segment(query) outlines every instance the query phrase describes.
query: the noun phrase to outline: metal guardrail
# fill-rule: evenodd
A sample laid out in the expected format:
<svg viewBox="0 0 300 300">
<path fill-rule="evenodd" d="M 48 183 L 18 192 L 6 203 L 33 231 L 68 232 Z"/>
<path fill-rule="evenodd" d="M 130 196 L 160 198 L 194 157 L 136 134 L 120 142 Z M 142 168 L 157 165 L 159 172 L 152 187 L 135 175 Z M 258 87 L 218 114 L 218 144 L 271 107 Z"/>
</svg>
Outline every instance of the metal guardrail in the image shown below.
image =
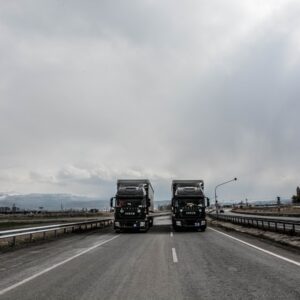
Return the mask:
<svg viewBox="0 0 300 300">
<path fill-rule="evenodd" d="M 258 228 L 267 231 L 272 231 L 286 234 L 295 235 L 300 235 L 300 221 L 286 221 L 284 220 L 260 218 L 244 216 L 236 216 L 220 215 L 212 214 L 208 214 L 212 219 L 225 221 L 244 226 Z"/>
<path fill-rule="evenodd" d="M 107 218 L 103 219 L 98 219 L 86 221 L 69 223 L 62 224 L 58 224 L 43 226 L 17 229 L 0 231 L 0 240 L 11 239 L 11 246 L 15 246 L 17 237 L 29 235 L 29 239 L 30 243 L 33 239 L 34 234 L 43 233 L 43 239 L 46 239 L 46 234 L 49 232 L 54 232 L 54 236 L 56 237 L 59 230 L 63 230 L 64 233 L 67 233 L 69 229 L 72 232 L 74 232 L 77 230 L 87 229 L 100 228 L 107 226 L 111 224 L 113 220 L 112 218 Z"/>
</svg>

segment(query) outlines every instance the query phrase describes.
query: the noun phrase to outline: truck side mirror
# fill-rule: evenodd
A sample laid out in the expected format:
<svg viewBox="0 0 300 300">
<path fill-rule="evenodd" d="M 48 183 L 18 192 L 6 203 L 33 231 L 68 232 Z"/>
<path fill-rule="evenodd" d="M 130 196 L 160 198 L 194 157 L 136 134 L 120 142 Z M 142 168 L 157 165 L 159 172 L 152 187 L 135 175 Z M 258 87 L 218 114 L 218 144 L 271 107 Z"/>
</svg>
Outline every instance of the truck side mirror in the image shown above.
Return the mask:
<svg viewBox="0 0 300 300">
<path fill-rule="evenodd" d="M 150 207 L 151 203 L 149 199 L 147 201 L 147 207 Z"/>
<path fill-rule="evenodd" d="M 207 197 L 206 199 L 207 201 L 207 207 L 211 206 L 210 205 L 210 198 Z"/>
<path fill-rule="evenodd" d="M 112 209 L 113 205 L 113 199 L 115 198 L 111 198 L 110 201 L 110 206 Z"/>
</svg>

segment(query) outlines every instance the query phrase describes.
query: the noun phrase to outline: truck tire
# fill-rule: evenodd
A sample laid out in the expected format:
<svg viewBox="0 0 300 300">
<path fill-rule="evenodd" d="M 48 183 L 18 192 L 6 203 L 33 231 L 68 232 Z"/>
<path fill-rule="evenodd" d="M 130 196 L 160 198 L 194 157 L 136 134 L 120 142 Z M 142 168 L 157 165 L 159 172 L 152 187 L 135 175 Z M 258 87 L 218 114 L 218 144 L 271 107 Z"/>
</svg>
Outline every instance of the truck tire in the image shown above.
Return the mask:
<svg viewBox="0 0 300 300">
<path fill-rule="evenodd" d="M 173 230 L 176 232 L 180 231 L 180 228 L 178 226 L 174 225 L 173 226 Z"/>
<path fill-rule="evenodd" d="M 150 228 L 149 223 L 148 225 L 148 221 L 146 226 L 145 229 L 139 229 L 139 232 L 143 232 L 144 233 L 148 232 L 148 231 Z"/>
<path fill-rule="evenodd" d="M 149 227 L 152 227 L 153 225 L 153 217 L 150 217 L 149 220 Z"/>
</svg>

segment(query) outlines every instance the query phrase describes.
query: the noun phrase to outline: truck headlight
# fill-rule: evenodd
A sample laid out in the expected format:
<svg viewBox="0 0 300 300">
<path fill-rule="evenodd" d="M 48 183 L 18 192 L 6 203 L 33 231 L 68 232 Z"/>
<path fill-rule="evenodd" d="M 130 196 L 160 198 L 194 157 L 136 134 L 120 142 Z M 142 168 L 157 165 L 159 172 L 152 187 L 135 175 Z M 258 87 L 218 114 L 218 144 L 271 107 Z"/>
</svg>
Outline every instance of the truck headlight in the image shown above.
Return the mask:
<svg viewBox="0 0 300 300">
<path fill-rule="evenodd" d="M 120 213 L 124 213 L 124 209 L 122 207 L 120 210 Z"/>
<path fill-rule="evenodd" d="M 115 222 L 115 227 L 120 227 L 120 222 Z"/>
<path fill-rule="evenodd" d="M 141 213 L 141 209 L 139 207 L 137 210 L 137 213 Z"/>
<path fill-rule="evenodd" d="M 179 226 L 181 226 L 181 221 L 176 221 L 176 225 Z"/>
<path fill-rule="evenodd" d="M 140 227 L 145 227 L 145 222 L 141 221 L 143 222 L 140 222 Z"/>
</svg>

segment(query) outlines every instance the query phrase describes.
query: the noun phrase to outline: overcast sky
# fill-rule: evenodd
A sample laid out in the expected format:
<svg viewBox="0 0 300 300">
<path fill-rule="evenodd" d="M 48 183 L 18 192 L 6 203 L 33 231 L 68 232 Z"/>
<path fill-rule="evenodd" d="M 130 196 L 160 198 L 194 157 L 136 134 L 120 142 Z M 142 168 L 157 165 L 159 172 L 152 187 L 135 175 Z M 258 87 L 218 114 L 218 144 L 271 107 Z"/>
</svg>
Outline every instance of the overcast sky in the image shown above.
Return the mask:
<svg viewBox="0 0 300 300">
<path fill-rule="evenodd" d="M 300 2 L 285 0 L 257 0 L 133 1 L 13 1 L 0 2 L 0 191 L 22 193 L 69 193 L 107 198 L 114 195 L 116 178 L 149 178 L 153 183 L 157 200 L 169 199 L 171 179 L 204 179 L 206 194 L 212 197 L 215 184 L 238 177 L 238 181 L 219 188 L 219 200 L 272 199 L 277 196 L 290 197 L 300 183 L 300 17 Z"/>
</svg>

